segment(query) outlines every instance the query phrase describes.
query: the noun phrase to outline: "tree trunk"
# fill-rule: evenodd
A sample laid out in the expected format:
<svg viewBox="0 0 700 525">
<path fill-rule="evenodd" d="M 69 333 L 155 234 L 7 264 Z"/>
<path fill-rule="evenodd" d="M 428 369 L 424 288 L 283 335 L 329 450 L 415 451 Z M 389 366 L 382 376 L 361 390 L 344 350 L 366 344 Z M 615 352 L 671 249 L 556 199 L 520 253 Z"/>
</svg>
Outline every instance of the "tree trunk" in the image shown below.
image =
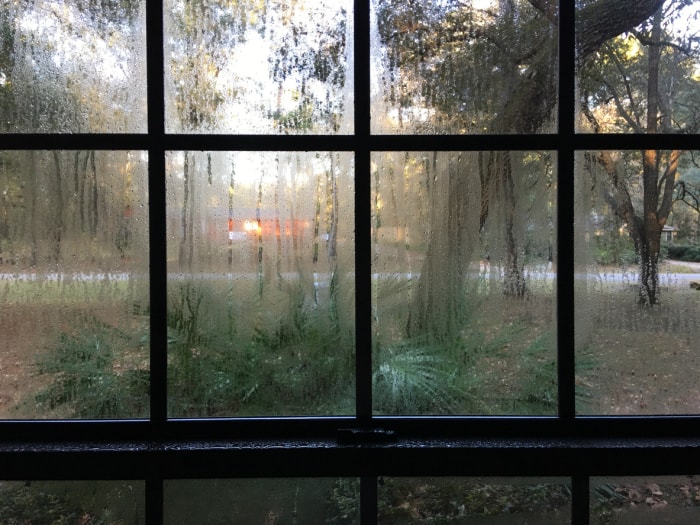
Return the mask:
<svg viewBox="0 0 700 525">
<path fill-rule="evenodd" d="M 331 277 L 329 294 L 329 317 L 335 329 L 340 330 L 338 306 L 340 293 L 339 284 L 337 252 L 338 220 L 339 212 L 339 203 L 337 183 L 337 177 L 334 154 L 331 154 L 330 170 L 327 175 L 327 186 L 326 191 L 327 195 L 328 221 L 329 222 L 328 233 L 327 255 Z"/>
<path fill-rule="evenodd" d="M 660 240 L 662 231 L 670 212 L 670 200 L 675 183 L 678 152 L 671 153 L 668 166 L 662 180 L 660 174 L 662 156 L 660 152 L 653 150 L 642 151 L 643 165 L 643 217 L 641 222 L 643 229 L 640 236 L 641 241 L 638 252 L 640 263 L 640 275 L 639 304 L 653 306 L 659 303 L 659 290 L 658 267 L 661 244 Z M 647 134 L 657 134 L 659 124 L 659 86 L 660 50 L 662 10 L 660 6 L 654 15 L 651 37 L 651 43 L 648 48 L 647 113 Z M 659 207 L 660 191 L 662 196 L 662 203 Z M 660 186 L 659 181 L 663 182 L 667 183 Z"/>
<path fill-rule="evenodd" d="M 52 258 L 54 265 L 60 264 L 63 231 L 64 229 L 64 210 L 62 184 L 62 177 L 60 157 L 60 152 L 54 149 L 53 154 L 55 173 L 55 184 L 53 196 L 53 208 L 51 214 L 52 218 L 49 230 L 50 230 L 53 245 Z"/>
<path fill-rule="evenodd" d="M 499 168 L 504 170 L 501 176 L 503 186 L 501 191 L 503 195 L 504 217 L 504 228 L 506 248 L 506 258 L 504 270 L 504 277 L 503 290 L 505 295 L 516 297 L 523 297 L 528 293 L 524 273 L 524 249 L 522 245 L 521 235 L 516 231 L 518 218 L 517 213 L 518 202 L 515 184 L 513 177 L 511 156 L 509 152 L 498 152 L 496 156 L 499 161 Z"/>
<path fill-rule="evenodd" d="M 82 174 L 79 179 L 78 190 L 78 200 L 80 224 L 80 232 L 83 233 L 87 230 L 86 221 L 86 208 L 85 193 L 86 183 L 88 180 L 88 172 L 89 152 L 86 152 L 86 154 L 82 164 Z"/>
<path fill-rule="evenodd" d="M 228 196 L 228 260 L 229 272 L 232 272 L 233 254 L 233 236 L 234 230 L 233 217 L 234 179 L 235 171 L 233 161 L 232 163 L 229 181 Z"/>
<path fill-rule="evenodd" d="M 657 231 L 645 231 L 642 240 L 639 252 L 640 264 L 640 275 L 639 304 L 652 306 L 658 304 L 659 298 L 659 289 L 658 266 L 660 250 L 660 230 Z M 645 225 L 645 230 L 647 229 L 647 225 Z"/>
<path fill-rule="evenodd" d="M 30 267 L 35 268 L 38 263 L 38 224 L 39 220 L 38 211 L 38 186 L 36 164 L 36 158 L 37 152 L 34 150 L 29 150 L 29 161 L 27 165 L 28 176 L 27 177 L 30 194 L 30 235 L 31 245 L 29 261 Z"/>
<path fill-rule="evenodd" d="M 448 152 L 441 155 L 435 154 L 429 168 L 432 172 L 431 199 L 435 203 L 441 202 L 446 205 L 436 205 L 431 208 L 430 229 L 427 252 L 422 267 L 406 329 L 408 337 L 426 337 L 433 340 L 448 341 L 453 337 L 459 326 L 460 318 L 466 314 L 466 289 L 465 274 L 473 252 L 478 242 L 478 222 L 480 197 L 477 186 L 472 183 L 479 178 L 472 176 L 470 171 L 478 165 L 477 154 L 463 153 L 450 160 Z"/>
<path fill-rule="evenodd" d="M 192 241 L 190 238 L 193 233 L 192 217 L 192 213 L 187 213 L 192 209 L 193 203 L 193 195 L 191 195 L 191 174 L 189 152 L 184 152 L 183 179 L 183 204 L 181 212 L 181 236 L 178 253 L 178 265 L 181 272 L 186 268 L 190 272 L 192 272 L 192 253 L 193 249 L 188 249 Z"/>
<path fill-rule="evenodd" d="M 90 229 L 90 234 L 94 240 L 97 236 L 97 232 L 99 219 L 98 200 L 97 172 L 95 158 L 95 152 L 93 149 L 90 153 L 90 163 L 91 171 L 90 175 L 91 189 L 91 203 L 90 208 L 91 212 Z"/>
</svg>

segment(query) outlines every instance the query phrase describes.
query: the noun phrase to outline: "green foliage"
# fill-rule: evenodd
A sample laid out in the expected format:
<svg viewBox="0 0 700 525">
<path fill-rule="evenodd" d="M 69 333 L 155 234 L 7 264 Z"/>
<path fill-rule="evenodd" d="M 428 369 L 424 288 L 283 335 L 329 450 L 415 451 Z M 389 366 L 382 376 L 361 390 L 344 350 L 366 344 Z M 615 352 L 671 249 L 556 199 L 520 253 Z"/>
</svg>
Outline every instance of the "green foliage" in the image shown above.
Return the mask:
<svg viewBox="0 0 700 525">
<path fill-rule="evenodd" d="M 465 361 L 470 367 L 462 373 L 471 375 L 470 385 L 472 389 L 467 398 L 476 410 L 490 414 L 497 413 L 520 414 L 556 414 L 558 404 L 557 389 L 558 381 L 554 338 L 552 330 L 540 332 L 522 322 L 503 326 L 487 339 L 484 332 L 473 330 L 465 347 Z M 503 383 L 507 382 L 510 386 L 504 391 L 492 391 L 487 385 Z M 488 388 L 490 395 L 483 395 Z"/>
<path fill-rule="evenodd" d="M 420 515 L 424 521 L 432 523 L 467 523 L 470 516 L 476 517 L 514 515 L 520 513 L 557 514 L 571 504 L 571 491 L 567 485 L 552 483 L 518 483 L 488 482 L 466 478 L 390 478 L 381 480 L 380 485 L 378 507 L 381 522 L 400 523 Z M 508 518 L 515 523 L 519 523 L 520 519 Z"/>
<path fill-rule="evenodd" d="M 36 394 L 35 403 L 50 410 L 66 409 L 72 417 L 87 418 L 110 418 L 143 417 L 148 413 L 149 400 L 149 373 L 147 369 L 135 368 L 123 368 L 121 362 L 126 352 L 140 353 L 141 342 L 136 335 L 127 334 L 93 317 L 87 319 L 82 330 L 76 333 L 61 333 L 54 347 L 47 350 L 37 361 L 37 374 L 50 376 L 52 382 Z"/>
<path fill-rule="evenodd" d="M 351 411 L 354 364 L 351 339 L 340 334 L 329 309 L 309 306 L 298 289 L 288 291 L 289 308 L 273 322 L 263 322 L 262 305 L 229 304 L 230 296 L 219 293 L 208 284 L 188 282 L 172 294 L 168 313 L 170 362 L 169 375 L 171 412 L 178 415 L 291 414 L 307 414 Z M 254 325 L 238 331 L 234 325 L 236 317 Z"/>
<path fill-rule="evenodd" d="M 304 97 L 304 100 L 300 103 L 298 107 L 291 111 L 285 112 L 275 111 L 270 115 L 276 123 L 277 128 L 280 132 L 293 130 L 297 132 L 309 132 L 313 129 L 314 121 L 313 106 L 311 101 L 308 97 Z"/>
<path fill-rule="evenodd" d="M 169 349 L 168 372 L 170 413 L 177 416 L 258 415 L 272 415 L 346 413 L 352 412 L 354 366 L 352 334 L 342 336 L 330 308 L 312 308 L 293 292 L 287 315 L 278 316 L 276 324 L 260 322 L 239 332 L 235 321 L 245 323 L 251 315 L 242 304 L 233 304 L 231 293 L 220 294 L 211 284 L 186 282 L 171 293 L 168 311 L 168 337 Z M 67 412 L 70 417 L 91 418 L 141 417 L 148 414 L 149 373 L 146 366 L 126 366 L 138 356 L 147 337 L 127 334 L 93 317 L 81 321 L 76 332 L 64 332 L 36 363 L 38 373 L 51 381 L 35 395 L 35 403 L 49 410 Z M 147 356 L 141 356 L 143 363 L 147 363 Z"/>
<path fill-rule="evenodd" d="M 43 482 L 0 482 L 0 521 L 4 525 L 123 525 L 126 521 L 115 517 L 122 509 L 117 510 L 119 506 L 115 499 L 110 499 L 106 509 L 103 502 L 95 500 L 95 486 L 87 493 L 84 485 L 76 485 L 76 482 L 63 483 Z M 109 496 L 114 497 L 113 491 Z"/>
<path fill-rule="evenodd" d="M 636 263 L 637 257 L 632 240 L 628 235 L 619 235 L 615 229 L 612 233 L 607 232 L 599 236 L 595 236 L 594 254 L 595 260 L 598 264 L 605 265 L 625 266 Z"/>
<path fill-rule="evenodd" d="M 81 509 L 69 503 L 65 498 L 34 489 L 28 486 L 23 485 L 6 488 L 0 488 L 0 516 L 4 525 L 72 525 L 79 523 L 84 513 Z M 90 523 L 99 523 L 90 521 Z"/>
<path fill-rule="evenodd" d="M 556 413 L 558 405 L 557 386 L 558 382 L 557 367 L 554 349 L 554 337 L 552 331 L 546 331 L 534 340 L 518 357 L 518 367 L 521 372 L 522 381 L 518 393 L 519 402 L 518 411 L 526 414 L 541 411 L 548 413 Z"/>
<path fill-rule="evenodd" d="M 465 391 L 459 385 L 458 367 L 440 343 L 429 343 L 423 339 L 414 339 L 400 342 L 392 346 L 378 349 L 373 377 L 373 392 L 375 409 L 382 413 L 395 414 L 417 414 L 451 412 L 455 412 Z"/>
<path fill-rule="evenodd" d="M 578 412 L 585 412 L 587 407 L 589 407 L 593 397 L 593 393 L 591 390 L 590 384 L 583 379 L 583 376 L 593 375 L 600 365 L 599 361 L 594 354 L 594 351 L 590 345 L 583 345 L 581 348 L 577 349 L 575 357 L 576 380 L 575 384 L 576 408 Z"/>
<path fill-rule="evenodd" d="M 675 260 L 679 260 L 687 262 L 700 262 L 700 246 L 692 245 L 670 245 L 667 247 L 668 251 L 668 258 Z"/>
<path fill-rule="evenodd" d="M 335 482 L 331 493 L 329 497 L 329 509 L 326 523 L 330 525 L 351 525 L 359 522 L 360 487 L 357 479 L 339 478 Z"/>
<path fill-rule="evenodd" d="M 512 132 L 540 130 L 555 104 L 552 87 L 553 42 L 557 40 L 547 19 L 527 2 L 509 2 L 509 8 L 500 13 L 495 9 L 482 9 L 469 2 L 435 2 L 426 4 L 410 1 L 386 0 L 378 4 L 377 21 L 379 36 L 386 48 L 391 86 L 387 95 L 388 102 L 399 107 L 415 107 L 417 100 L 436 111 L 434 121 L 426 128 L 433 132 L 435 123 L 446 132 L 481 133 L 491 130 Z M 532 74 L 520 76 L 518 68 L 526 69 Z M 411 82 L 398 82 L 397 78 L 411 78 Z M 518 79 L 518 88 L 513 87 L 514 79 Z"/>
<path fill-rule="evenodd" d="M 460 304 L 451 336 L 440 339 L 427 337 L 403 338 L 398 326 L 409 314 L 406 297 L 411 292 L 406 280 L 387 279 L 376 284 L 381 307 L 374 353 L 373 382 L 373 400 L 376 411 L 389 414 L 544 414 L 557 413 L 557 381 L 556 356 L 549 318 L 538 313 L 543 308 L 549 311 L 551 304 L 535 294 L 527 301 L 492 296 L 486 283 L 480 279 L 466 287 L 465 298 Z"/>
<path fill-rule="evenodd" d="M 187 281 L 171 294 L 168 309 L 168 339 L 170 360 L 168 373 L 170 389 L 170 411 L 178 415 L 192 414 L 203 415 L 214 415 L 220 410 L 234 410 L 256 390 L 255 378 L 253 377 L 255 356 L 250 354 L 245 347 L 240 348 L 235 345 L 235 327 L 232 320 L 225 313 L 231 311 L 206 284 L 198 284 Z"/>
</svg>

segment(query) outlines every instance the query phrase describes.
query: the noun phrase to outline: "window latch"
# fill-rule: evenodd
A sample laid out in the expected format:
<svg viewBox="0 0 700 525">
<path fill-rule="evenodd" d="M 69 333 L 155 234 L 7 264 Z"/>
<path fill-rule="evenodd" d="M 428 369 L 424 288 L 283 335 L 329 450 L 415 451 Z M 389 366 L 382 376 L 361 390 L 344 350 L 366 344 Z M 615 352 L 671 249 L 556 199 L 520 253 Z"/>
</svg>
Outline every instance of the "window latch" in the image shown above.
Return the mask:
<svg viewBox="0 0 700 525">
<path fill-rule="evenodd" d="M 396 431 L 378 428 L 349 428 L 347 429 L 339 429 L 337 435 L 337 443 L 341 446 L 351 446 L 374 445 L 393 443 L 397 442 Z"/>
</svg>

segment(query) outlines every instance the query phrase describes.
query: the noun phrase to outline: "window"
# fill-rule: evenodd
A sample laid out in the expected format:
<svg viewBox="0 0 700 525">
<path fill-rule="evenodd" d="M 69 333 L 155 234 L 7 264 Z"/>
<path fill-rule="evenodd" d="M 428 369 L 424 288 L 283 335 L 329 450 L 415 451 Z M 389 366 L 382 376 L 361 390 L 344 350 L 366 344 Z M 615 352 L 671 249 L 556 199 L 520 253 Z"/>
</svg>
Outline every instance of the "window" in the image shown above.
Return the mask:
<svg viewBox="0 0 700 525">
<path fill-rule="evenodd" d="M 698 333 L 697 281 L 689 264 L 683 273 L 660 266 L 661 237 L 670 215 L 689 245 L 697 247 L 697 34 L 698 2 L 545 1 L 398 2 L 137 2 L 1 2 L 0 72 L 2 221 L 0 225 L 1 327 L 4 341 L 22 341 L 38 356 L 20 370 L 11 362 L 27 358 L 10 342 L 0 346 L 0 394 L 11 397 L 31 384 L 30 405 L 0 397 L 0 489 L 7 497 L 0 513 L 22 511 L 16 519 L 35 519 L 34 510 L 55 506 L 54 519 L 134 523 L 243 522 L 409 523 L 439 517 L 454 521 L 478 512 L 545 523 L 608 523 L 634 506 L 686 523 L 695 517 L 698 427 L 694 348 Z M 51 353 L 41 336 L 51 329 Z"/>
</svg>

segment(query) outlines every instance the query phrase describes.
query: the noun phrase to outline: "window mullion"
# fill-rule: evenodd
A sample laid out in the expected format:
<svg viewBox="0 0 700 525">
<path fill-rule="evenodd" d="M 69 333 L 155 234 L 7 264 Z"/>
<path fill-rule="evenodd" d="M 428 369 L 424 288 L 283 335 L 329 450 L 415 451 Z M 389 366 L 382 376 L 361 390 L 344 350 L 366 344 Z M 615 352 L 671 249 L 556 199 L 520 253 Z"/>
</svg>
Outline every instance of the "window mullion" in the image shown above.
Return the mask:
<svg viewBox="0 0 700 525">
<path fill-rule="evenodd" d="M 356 338 L 356 412 L 357 420 L 360 425 L 369 425 L 372 420 L 372 356 L 371 229 L 370 112 L 370 0 L 354 0 L 354 81 L 355 95 L 354 99 L 355 165 L 355 280 Z M 360 480 L 360 520 L 363 525 L 373 525 L 377 523 L 377 485 L 375 477 L 363 476 Z"/>
<path fill-rule="evenodd" d="M 145 515 L 146 524 L 154 524 L 159 525 L 163 523 L 164 508 L 163 479 L 158 476 L 146 479 L 145 486 Z"/>
<path fill-rule="evenodd" d="M 572 519 L 571 521 L 572 525 L 588 525 L 590 522 L 590 504 L 589 477 L 584 475 L 577 475 L 572 478 Z"/>
<path fill-rule="evenodd" d="M 557 269 L 556 306 L 559 423 L 562 427 L 573 426 L 576 411 L 575 390 L 574 275 L 574 155 L 576 94 L 575 6 L 575 2 L 560 2 L 559 17 L 559 82 L 558 105 L 559 145 L 557 152 Z M 572 525 L 582 525 L 589 521 L 588 477 L 576 474 L 572 479 Z"/>
<path fill-rule="evenodd" d="M 372 330 L 371 281 L 371 215 L 370 202 L 371 190 L 369 138 L 370 132 L 370 81 L 369 0 L 354 0 L 354 79 L 355 95 L 354 99 L 355 155 L 355 234 L 356 346 L 356 415 L 360 424 L 369 424 L 372 416 L 371 367 Z"/>
<path fill-rule="evenodd" d="M 575 7 L 573 2 L 561 2 L 559 24 L 559 147 L 557 153 L 557 283 L 557 336 L 559 403 L 559 416 L 563 424 L 572 423 L 575 416 L 575 377 L 574 336 L 574 206 L 574 135 L 576 98 L 575 93 Z"/>
<path fill-rule="evenodd" d="M 151 308 L 150 327 L 150 359 L 151 381 L 150 415 L 154 431 L 163 426 L 167 417 L 167 321 L 165 307 L 167 301 L 165 164 L 164 137 L 165 124 L 164 91 L 163 2 L 153 0 L 146 3 L 147 47 L 148 124 L 149 186 L 150 299 Z"/>
</svg>

